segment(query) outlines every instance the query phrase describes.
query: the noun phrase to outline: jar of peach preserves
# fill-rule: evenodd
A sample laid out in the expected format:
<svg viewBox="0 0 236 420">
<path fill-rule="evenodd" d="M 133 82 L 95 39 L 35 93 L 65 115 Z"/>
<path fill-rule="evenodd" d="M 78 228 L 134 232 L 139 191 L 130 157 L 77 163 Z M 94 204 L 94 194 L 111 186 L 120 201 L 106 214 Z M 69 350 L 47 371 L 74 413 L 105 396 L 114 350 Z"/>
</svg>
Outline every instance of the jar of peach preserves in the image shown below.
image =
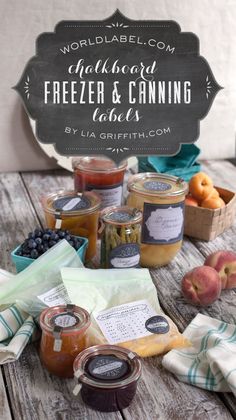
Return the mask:
<svg viewBox="0 0 236 420">
<path fill-rule="evenodd" d="M 165 174 L 147 173 L 142 173 L 132 176 L 128 183 L 128 189 L 129 193 L 127 202 L 129 206 L 140 209 L 143 213 L 141 241 L 141 266 L 146 267 L 156 267 L 168 264 L 175 256 L 181 247 L 182 243 L 184 224 L 184 208 L 185 196 L 188 190 L 188 184 L 179 178 Z"/>
</svg>

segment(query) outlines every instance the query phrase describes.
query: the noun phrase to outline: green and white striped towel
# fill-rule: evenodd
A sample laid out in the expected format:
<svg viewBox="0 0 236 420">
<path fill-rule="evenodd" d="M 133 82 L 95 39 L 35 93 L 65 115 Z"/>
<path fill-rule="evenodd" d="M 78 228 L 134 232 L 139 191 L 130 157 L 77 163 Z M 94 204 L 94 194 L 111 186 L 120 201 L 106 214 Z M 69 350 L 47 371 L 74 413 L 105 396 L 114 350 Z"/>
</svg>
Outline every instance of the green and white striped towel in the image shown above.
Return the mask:
<svg viewBox="0 0 236 420">
<path fill-rule="evenodd" d="M 20 356 L 27 343 L 33 339 L 36 332 L 36 327 L 32 317 L 15 305 L 13 305 L 8 308 L 0 312 L 0 364 L 3 364 L 17 360 Z"/>
<path fill-rule="evenodd" d="M 184 332 L 184 336 L 192 342 L 193 346 L 189 348 L 178 350 L 171 350 L 168 354 L 164 356 L 162 363 L 164 367 L 176 375 L 179 380 L 208 390 L 220 392 L 233 392 L 236 397 L 236 325 L 226 323 L 201 314 L 198 314 L 189 325 Z"/>
</svg>

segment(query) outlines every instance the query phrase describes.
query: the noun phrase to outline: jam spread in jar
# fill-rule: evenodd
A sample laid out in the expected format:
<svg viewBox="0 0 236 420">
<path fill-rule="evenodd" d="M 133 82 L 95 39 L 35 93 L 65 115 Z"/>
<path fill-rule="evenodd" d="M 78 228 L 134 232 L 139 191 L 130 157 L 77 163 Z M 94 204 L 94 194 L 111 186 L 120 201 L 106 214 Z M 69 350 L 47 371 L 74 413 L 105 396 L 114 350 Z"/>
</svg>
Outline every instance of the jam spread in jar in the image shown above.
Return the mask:
<svg viewBox="0 0 236 420">
<path fill-rule="evenodd" d="M 86 253 L 85 260 L 89 261 L 96 255 L 97 237 L 98 223 L 101 200 L 97 194 L 91 191 L 82 193 L 77 193 L 73 191 L 65 191 L 63 190 L 56 193 L 45 195 L 42 199 L 42 203 L 45 215 L 46 223 L 47 227 L 51 229 L 59 229 L 68 230 L 72 235 L 84 237 L 88 238 L 89 241 Z"/>
<path fill-rule="evenodd" d="M 90 317 L 87 311 L 81 308 L 71 304 L 66 305 L 61 305 L 47 308 L 40 314 L 40 324 L 42 331 L 42 335 L 40 345 L 40 358 L 43 364 L 49 372 L 61 377 L 73 377 L 73 363 L 78 353 L 85 349 L 85 334 L 90 324 Z"/>
<path fill-rule="evenodd" d="M 122 197 L 124 174 L 127 167 L 127 161 L 123 162 L 117 167 L 111 159 L 101 156 L 85 156 L 87 157 L 74 158 L 73 161 L 75 190 L 80 192 L 93 190 L 100 195 L 102 202 L 102 208 L 110 206 L 117 206 L 121 205 Z"/>
<path fill-rule="evenodd" d="M 74 375 L 78 382 L 74 389 L 75 396 L 80 392 L 83 400 L 87 405 L 96 410 L 107 412 L 117 411 L 125 408 L 129 406 L 135 395 L 137 387 L 137 383 L 141 375 L 141 362 L 137 354 L 127 349 L 111 345 L 99 345 L 89 348 L 80 353 L 76 358 L 74 362 Z"/>
<path fill-rule="evenodd" d="M 106 268 L 122 268 L 139 267 L 140 257 L 140 249 L 141 229 L 142 213 L 140 210 L 125 206 L 119 206 L 106 208 L 101 212 L 101 217 L 103 224 L 101 251 L 101 258 L 102 266 Z"/>
<path fill-rule="evenodd" d="M 144 173 L 132 176 L 128 184 L 129 195 L 127 201 L 128 205 L 139 209 L 143 212 L 143 216 L 141 240 L 141 266 L 146 267 L 156 267 L 168 264 L 174 257 L 181 247 L 183 235 L 184 221 L 184 203 L 188 188 L 187 183 L 181 179 L 167 174 Z"/>
</svg>

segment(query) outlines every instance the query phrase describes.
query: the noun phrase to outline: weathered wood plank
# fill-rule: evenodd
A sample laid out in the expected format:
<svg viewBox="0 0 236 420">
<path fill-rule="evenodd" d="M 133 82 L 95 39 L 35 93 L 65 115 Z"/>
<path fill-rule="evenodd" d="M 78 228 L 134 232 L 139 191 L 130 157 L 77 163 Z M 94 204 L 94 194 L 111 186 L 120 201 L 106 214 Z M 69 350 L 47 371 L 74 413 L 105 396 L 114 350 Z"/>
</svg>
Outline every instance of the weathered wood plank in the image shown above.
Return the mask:
<svg viewBox="0 0 236 420">
<path fill-rule="evenodd" d="M 5 420 L 11 420 L 12 418 L 8 402 L 7 398 L 6 391 L 3 379 L 2 372 L 1 370 L 0 373 L 0 419 Z"/>
<path fill-rule="evenodd" d="M 144 370 L 143 377 L 134 402 L 128 409 L 124 410 L 124 414 L 127 419 L 145 418 L 150 419 L 161 419 L 166 420 L 172 417 L 177 418 L 193 418 L 206 419 L 210 418 L 206 413 L 211 411 L 214 406 L 214 418 L 228 418 L 229 414 L 216 394 L 211 394 L 205 391 L 189 386 L 178 381 L 168 372 L 161 367 L 160 358 L 156 357 L 144 362 Z M 200 265 L 203 260 L 203 256 L 189 240 L 185 240 L 185 251 L 187 251 L 187 255 L 182 251 L 181 257 L 176 259 L 172 266 L 170 273 L 166 268 L 160 278 L 164 286 L 163 291 L 160 296 L 160 300 L 163 306 L 173 319 L 177 318 L 179 327 L 184 328 L 190 322 L 197 312 L 195 307 L 189 306 L 189 310 L 185 312 L 185 303 L 182 301 L 182 309 L 179 310 L 178 305 L 175 305 L 176 296 L 183 301 L 180 295 L 179 281 L 183 274 L 195 265 Z M 47 175 L 39 173 L 23 173 L 22 176 L 33 202 L 39 218 L 43 221 L 44 217 L 39 200 L 42 188 L 45 191 L 58 189 L 58 183 L 66 188 L 71 185 L 71 179 L 69 175 L 62 171 L 56 171 L 56 177 L 51 170 Z M 178 282 L 174 276 L 176 284 L 173 290 L 173 298 L 168 305 L 164 305 L 165 293 L 164 289 L 172 291 L 173 274 L 178 273 Z M 168 398 L 165 398 L 163 387 L 168 389 Z M 199 407 L 203 406 L 207 406 L 206 411 L 201 412 Z M 189 395 L 191 403 L 187 402 L 186 394 Z M 172 293 L 167 293 L 167 301 L 170 297 Z M 188 407 L 187 412 L 183 413 L 184 407 Z M 198 410 L 201 417 L 195 417 Z M 166 270 L 170 275 L 165 279 Z M 162 405 L 159 404 L 162 396 Z M 179 405 L 175 404 L 178 399 Z M 210 401 L 208 406 L 206 401 Z M 158 273 L 159 269 L 154 271 Z M 181 412 L 181 403 L 183 409 Z"/>
<path fill-rule="evenodd" d="M 27 347 L 24 351 L 20 359 L 15 363 L 9 363 L 3 367 L 6 378 L 8 389 L 11 399 L 13 415 L 15 419 L 34 420 L 42 419 L 63 420 L 71 420 L 75 418 L 89 420 L 95 418 L 101 420 L 122 420 L 121 413 L 116 413 L 111 415 L 107 415 L 90 410 L 82 403 L 78 400 L 74 400 L 71 394 L 71 381 L 66 380 L 62 381 L 54 377 L 50 377 L 42 367 L 36 351 L 33 347 Z M 10 252 L 14 247 L 22 242 L 30 230 L 32 230 L 39 225 L 39 220 L 32 205 L 27 192 L 21 178 L 18 174 L 0 174 L 0 194 L 1 208 L 0 217 L 1 235 L 0 239 L 1 249 L 1 267 L 10 271 L 12 264 L 10 260 Z M 4 416 L 0 418 L 5 420 L 5 412 Z"/>
<path fill-rule="evenodd" d="M 196 388 L 179 381 L 170 373 L 163 368 L 161 364 L 161 357 L 152 357 L 143 361 L 143 374 L 144 380 L 140 381 L 139 389 L 136 400 L 136 404 L 129 407 L 123 411 L 124 415 L 127 420 L 138 420 L 142 419 L 149 420 L 213 420 L 221 420 L 232 419 L 232 417 L 216 394 L 202 390 Z"/>
</svg>

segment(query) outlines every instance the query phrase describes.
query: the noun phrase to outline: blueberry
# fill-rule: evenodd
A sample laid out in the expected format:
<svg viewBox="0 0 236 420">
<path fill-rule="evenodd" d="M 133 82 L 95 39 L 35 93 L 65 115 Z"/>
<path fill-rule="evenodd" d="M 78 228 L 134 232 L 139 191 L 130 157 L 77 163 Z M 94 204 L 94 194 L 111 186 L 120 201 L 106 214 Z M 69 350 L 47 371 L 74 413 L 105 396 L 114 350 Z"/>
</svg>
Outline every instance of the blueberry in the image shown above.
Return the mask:
<svg viewBox="0 0 236 420">
<path fill-rule="evenodd" d="M 46 243 L 46 246 L 44 243 L 43 248 L 43 252 L 46 252 L 49 248 L 49 247 Z"/>
<path fill-rule="evenodd" d="M 42 239 L 39 237 L 38 236 L 35 240 L 36 244 L 38 245 L 42 244 Z"/>
<path fill-rule="evenodd" d="M 48 244 L 50 248 L 54 246 L 55 244 L 56 246 L 56 241 L 52 240 L 50 240 Z"/>
<path fill-rule="evenodd" d="M 68 241 L 69 244 L 73 247 L 74 247 L 74 242 L 72 241 Z"/>
<path fill-rule="evenodd" d="M 32 232 L 31 231 L 28 235 L 28 238 L 31 239 L 35 239 L 35 234 Z"/>
<path fill-rule="evenodd" d="M 37 250 L 35 249 L 33 249 L 30 254 L 31 258 L 35 259 L 38 258 L 39 255 Z"/>
<path fill-rule="evenodd" d="M 37 237 L 41 237 L 42 236 L 42 232 L 41 229 L 36 228 L 34 232 L 36 238 Z"/>
<path fill-rule="evenodd" d="M 33 249 L 37 247 L 37 246 L 36 242 L 32 239 L 29 239 L 28 243 L 28 247 L 31 249 Z"/>
<path fill-rule="evenodd" d="M 38 244 L 37 247 L 37 251 L 40 253 L 44 253 L 44 248 L 43 244 Z"/>
<path fill-rule="evenodd" d="M 48 241 L 50 238 L 50 234 L 48 233 L 44 233 L 42 238 L 44 242 L 45 241 Z"/>
<path fill-rule="evenodd" d="M 17 255 L 22 256 L 23 254 L 23 250 L 19 249 L 17 252 Z"/>
<path fill-rule="evenodd" d="M 56 233 L 54 231 L 51 235 L 51 240 L 54 241 L 58 241 L 59 237 L 60 236 Z"/>
<path fill-rule="evenodd" d="M 66 234 L 65 238 L 68 242 L 69 241 L 71 240 L 71 236 L 68 234 Z"/>
<path fill-rule="evenodd" d="M 46 233 L 50 235 L 51 235 L 53 231 L 50 229 L 46 229 L 45 232 Z"/>
<path fill-rule="evenodd" d="M 64 238 L 66 234 L 65 231 L 59 230 L 58 233 L 59 238 L 63 239 Z"/>
</svg>

